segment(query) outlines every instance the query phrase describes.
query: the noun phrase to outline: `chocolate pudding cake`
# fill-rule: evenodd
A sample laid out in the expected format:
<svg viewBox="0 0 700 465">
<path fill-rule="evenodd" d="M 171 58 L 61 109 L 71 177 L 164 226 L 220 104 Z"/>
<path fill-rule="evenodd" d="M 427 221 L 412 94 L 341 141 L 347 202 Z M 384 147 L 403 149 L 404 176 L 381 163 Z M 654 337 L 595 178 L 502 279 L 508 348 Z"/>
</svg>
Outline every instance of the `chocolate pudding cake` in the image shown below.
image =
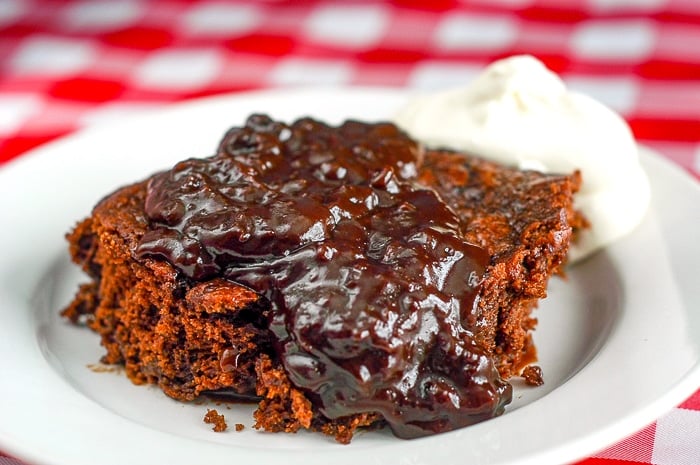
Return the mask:
<svg viewBox="0 0 700 465">
<path fill-rule="evenodd" d="M 304 429 L 323 432 L 347 444 L 357 429 L 387 426 L 399 437 L 410 438 L 456 429 L 501 414 L 513 395 L 507 379 L 519 375 L 537 358 L 531 335 L 537 321 L 530 313 L 545 294 L 548 279 L 563 266 L 572 234 L 586 222 L 573 208 L 573 196 L 580 184 L 579 174 L 551 175 L 512 169 L 466 154 L 424 148 L 391 124 L 348 121 L 336 128 L 306 117 L 288 125 L 256 114 L 225 135 L 214 157 L 186 160 L 165 171 L 108 195 L 68 236 L 71 255 L 90 277 L 62 315 L 99 333 L 106 352 L 103 363 L 122 364 L 133 383 L 158 385 L 167 395 L 185 402 L 207 394 L 256 403 L 255 426 L 261 430 L 293 432 Z"/>
</svg>

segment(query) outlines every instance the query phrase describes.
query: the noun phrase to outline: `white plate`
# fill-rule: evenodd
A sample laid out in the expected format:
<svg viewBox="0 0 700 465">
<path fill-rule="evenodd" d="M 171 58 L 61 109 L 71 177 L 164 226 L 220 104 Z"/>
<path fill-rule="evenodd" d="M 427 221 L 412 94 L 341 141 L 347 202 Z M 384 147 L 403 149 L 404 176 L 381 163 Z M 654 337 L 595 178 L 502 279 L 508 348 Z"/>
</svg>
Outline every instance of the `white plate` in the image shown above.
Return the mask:
<svg viewBox="0 0 700 465">
<path fill-rule="evenodd" d="M 700 384 L 700 288 L 698 284 L 700 188 L 680 170 L 644 149 L 641 158 L 652 182 L 653 204 L 643 224 L 631 235 L 569 270 L 569 281 L 555 279 L 538 314 L 541 323 L 535 335 L 547 384 L 538 388 L 517 387 L 514 401 L 503 416 L 459 431 L 411 441 L 398 440 L 385 431 L 361 434 L 347 447 L 318 434 L 266 434 L 252 430 L 251 407 L 241 405 L 217 406 L 230 423 L 246 424 L 244 432 L 213 433 L 202 421 L 207 405 L 175 403 L 153 387 L 134 386 L 120 373 L 97 373 L 86 366 L 97 362 L 102 352 L 94 333 L 65 323 L 57 316 L 83 278 L 69 262 L 63 235 L 103 195 L 122 184 L 142 178 L 185 157 L 210 155 L 227 126 L 241 124 L 250 112 L 264 112 L 285 120 L 308 114 L 336 124 L 348 116 L 372 120 L 390 117 L 407 96 L 403 92 L 378 89 L 346 89 L 338 90 L 276 91 L 220 97 L 191 103 L 108 127 L 93 128 L 33 151 L 0 171 L 0 352 L 2 360 L 0 391 L 0 449 L 30 462 L 55 465 L 192 464 L 268 463 L 305 464 L 553 464 L 578 459 L 638 430 L 690 395 Z"/>
</svg>

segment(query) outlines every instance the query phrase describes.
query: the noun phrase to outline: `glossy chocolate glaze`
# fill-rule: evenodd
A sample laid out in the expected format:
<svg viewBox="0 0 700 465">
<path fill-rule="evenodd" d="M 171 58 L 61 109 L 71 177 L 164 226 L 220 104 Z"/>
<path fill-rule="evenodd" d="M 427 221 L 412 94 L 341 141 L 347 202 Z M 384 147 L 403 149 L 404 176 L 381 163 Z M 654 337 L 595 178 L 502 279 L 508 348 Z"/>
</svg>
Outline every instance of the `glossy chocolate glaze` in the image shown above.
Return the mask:
<svg viewBox="0 0 700 465">
<path fill-rule="evenodd" d="M 398 437 L 414 437 L 454 429 L 499 414 L 511 398 L 510 386 L 499 378 L 491 360 L 472 340 L 474 313 L 481 280 L 489 259 L 485 250 L 464 241 L 459 218 L 433 190 L 416 182 L 422 155 L 420 147 L 389 123 L 371 124 L 349 121 L 336 128 L 305 118 L 289 126 L 256 114 L 241 128 L 230 129 L 213 158 L 187 160 L 151 179 L 145 206 L 151 225 L 137 249 L 138 256 L 162 257 L 195 281 L 222 277 L 252 288 L 270 302 L 269 327 L 275 337 L 277 355 L 293 384 L 306 392 L 325 416 L 332 419 L 366 411 L 380 411 Z"/>
</svg>

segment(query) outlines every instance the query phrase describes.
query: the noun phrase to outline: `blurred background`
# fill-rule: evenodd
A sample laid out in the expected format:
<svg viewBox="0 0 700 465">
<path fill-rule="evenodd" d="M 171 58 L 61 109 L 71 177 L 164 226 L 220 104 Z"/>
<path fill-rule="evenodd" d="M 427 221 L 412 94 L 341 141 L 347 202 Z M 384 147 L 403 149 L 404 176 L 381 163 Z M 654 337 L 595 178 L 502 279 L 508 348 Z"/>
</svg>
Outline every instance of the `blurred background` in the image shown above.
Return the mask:
<svg viewBox="0 0 700 465">
<path fill-rule="evenodd" d="M 640 142 L 651 147 L 696 177 L 700 178 L 700 0 L 412 0 L 339 2 L 326 0 L 274 1 L 103 0 L 99 1 L 46 0 L 0 0 L 0 166 L 35 147 L 93 124 L 107 123 L 172 103 L 209 95 L 294 86 L 353 86 L 385 86 L 424 91 L 465 85 L 488 62 L 514 54 L 531 53 L 561 75 L 571 88 L 590 94 L 622 114 Z M 661 419 L 635 436 L 583 462 L 588 465 L 629 463 L 700 464 L 700 392 L 676 409 L 698 412 L 695 418 L 682 424 Z M 664 427 L 665 452 L 659 456 L 659 424 Z M 0 464 L 18 463 L 0 456 Z"/>
<path fill-rule="evenodd" d="M 700 2 L 691 0 L 399 0 L 387 2 L 359 1 L 252 1 L 122 0 L 113 1 L 29 0 L 0 0 L 0 164 L 35 146 L 83 127 L 170 103 L 212 94 L 285 86 L 391 86 L 425 90 L 464 85 L 489 61 L 513 54 L 528 53 L 538 57 L 576 89 L 592 95 L 624 115 L 639 140 L 659 150 L 695 175 L 700 171 Z"/>
</svg>

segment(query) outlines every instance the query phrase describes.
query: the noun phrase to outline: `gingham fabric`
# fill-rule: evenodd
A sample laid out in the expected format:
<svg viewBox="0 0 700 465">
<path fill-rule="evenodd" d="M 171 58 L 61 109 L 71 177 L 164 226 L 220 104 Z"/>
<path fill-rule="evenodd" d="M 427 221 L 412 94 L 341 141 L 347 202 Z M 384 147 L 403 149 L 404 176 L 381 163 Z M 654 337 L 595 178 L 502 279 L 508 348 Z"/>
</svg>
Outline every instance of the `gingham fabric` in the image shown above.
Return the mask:
<svg viewBox="0 0 700 465">
<path fill-rule="evenodd" d="M 397 0 L 389 2 L 282 1 L 244 2 L 166 0 L 162 1 L 46 1 L 0 0 L 0 165 L 41 144 L 92 124 L 123 118 L 146 109 L 201 96 L 236 91 L 298 85 L 349 86 L 389 86 L 425 89 L 438 89 L 466 83 L 488 62 L 512 54 L 533 53 L 565 79 L 570 87 L 588 93 L 624 115 L 639 141 L 653 148 L 694 175 L 700 178 L 700 0 L 463 0 Z M 583 461 L 582 465 L 649 463 L 664 465 L 700 465 L 700 391 L 635 435 Z M 21 464 L 0 452 L 0 465 Z"/>
</svg>

